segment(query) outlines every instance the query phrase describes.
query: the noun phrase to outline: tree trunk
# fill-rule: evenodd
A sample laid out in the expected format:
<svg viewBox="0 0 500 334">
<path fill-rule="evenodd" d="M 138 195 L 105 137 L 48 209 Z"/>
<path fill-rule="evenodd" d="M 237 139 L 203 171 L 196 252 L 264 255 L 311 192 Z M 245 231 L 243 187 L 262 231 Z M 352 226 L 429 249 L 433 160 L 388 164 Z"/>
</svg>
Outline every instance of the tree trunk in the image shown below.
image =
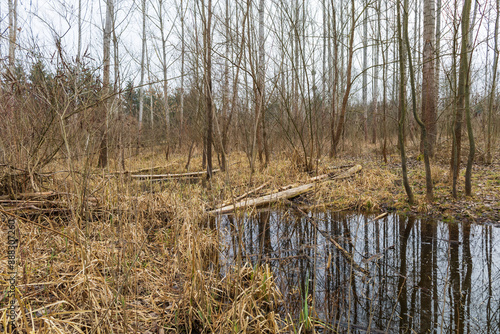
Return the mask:
<svg viewBox="0 0 500 334">
<path fill-rule="evenodd" d="M 435 71 L 434 61 L 435 55 L 435 0 L 424 0 L 424 20 L 423 43 L 422 98 L 422 115 L 426 130 L 429 153 L 431 157 L 434 151 L 434 147 L 436 142 L 436 120 Z M 423 151 L 425 144 L 425 140 L 422 132 L 421 144 L 421 148 Z"/>
<path fill-rule="evenodd" d="M 265 1 L 261 0 L 259 2 L 259 7 L 258 11 L 259 15 L 259 56 L 258 63 L 259 61 L 258 70 L 258 90 L 259 94 L 258 101 L 261 118 L 262 143 L 264 152 L 264 156 L 265 160 L 264 164 L 265 168 L 269 162 L 269 150 L 267 141 L 265 112 L 266 108 L 265 103 L 265 77 L 266 73 L 265 68 L 265 50 L 264 27 L 264 19 Z"/>
<path fill-rule="evenodd" d="M 184 70 L 185 64 L 185 30 L 184 15 L 184 11 L 183 0 L 181 0 L 181 11 L 180 15 L 181 23 L 181 69 L 180 98 L 179 121 L 179 150 L 182 146 L 183 133 L 184 119 L 184 82 L 185 68 Z"/>
<path fill-rule="evenodd" d="M 399 116 L 398 139 L 401 158 L 403 184 L 408 197 L 408 202 L 413 205 L 414 201 L 414 198 L 411 187 L 408 180 L 404 136 L 404 128 L 406 112 L 406 96 L 405 81 L 406 83 L 405 74 L 405 51 L 403 43 L 403 37 L 401 29 L 402 28 L 401 17 L 400 0 L 397 3 L 397 32 L 399 48 L 399 69 L 400 73 L 399 90 Z M 404 8 L 405 13 L 408 8 Z"/>
<path fill-rule="evenodd" d="M 435 91 L 434 95 L 435 101 L 434 103 L 436 114 L 437 115 L 439 111 L 439 103 L 440 81 L 440 51 L 441 29 L 441 0 L 437 0 L 436 7 L 436 13 L 435 46 L 435 53 L 434 57 L 435 61 L 435 82 L 434 80 L 435 87 Z M 437 142 L 437 127 L 436 132 L 434 147 Z"/>
<path fill-rule="evenodd" d="M 168 90 L 167 67 L 167 61 L 166 44 L 167 42 L 164 31 L 164 22 L 162 12 L 163 5 L 163 1 L 160 1 L 159 16 L 159 21 L 161 34 L 162 52 L 162 65 L 163 85 L 164 111 L 165 115 L 166 129 L 167 146 L 169 146 L 170 126 L 170 114 L 168 100 Z M 181 50 L 181 57 L 183 57 L 183 53 Z M 181 82 L 183 79 L 181 76 Z M 184 43 L 184 40 L 181 41 Z"/>
<path fill-rule="evenodd" d="M 354 50 L 354 34 L 356 22 L 355 9 L 355 1 L 351 0 L 351 26 L 349 35 L 348 58 L 346 78 L 346 88 L 344 92 L 339 119 L 337 123 L 335 134 L 333 142 L 333 150 L 336 155 L 337 150 L 340 139 L 343 132 L 344 126 L 345 115 L 347 107 L 350 92 L 352 84 L 351 80 L 352 62 Z"/>
<path fill-rule="evenodd" d="M 367 82 L 368 60 L 368 24 L 367 20 L 368 16 L 368 0 L 364 0 L 363 17 L 363 65 L 362 72 L 363 70 L 362 79 L 362 94 L 363 116 L 363 124 L 364 138 L 365 142 L 368 142 L 368 117 L 367 94 L 367 88 L 368 84 Z"/>
<path fill-rule="evenodd" d="M 491 165 L 492 161 L 491 147 L 492 127 L 492 123 L 493 107 L 495 99 L 496 82 L 497 74 L 498 63 L 499 53 L 498 36 L 500 11 L 500 0 L 496 0 L 496 13 L 494 39 L 494 49 L 492 79 L 491 89 L 489 97 L 488 106 L 487 119 L 488 117 L 487 128 L 487 134 L 486 157 L 486 162 Z"/>
<path fill-rule="evenodd" d="M 112 15 L 114 15 L 113 0 L 106 0 L 106 15 L 105 26 L 103 36 L 103 95 L 105 99 L 104 104 L 104 115 L 105 119 L 103 124 L 98 167 L 103 168 L 107 167 L 108 163 L 108 116 L 110 104 L 109 100 L 110 90 L 110 50 L 112 26 Z"/>
<path fill-rule="evenodd" d="M 17 0 L 8 0 L 9 22 L 9 67 L 10 75 L 14 76 L 15 70 L 15 54 L 17 39 Z"/>
<path fill-rule="evenodd" d="M 423 146 L 424 161 L 426 177 L 426 198 L 430 203 L 433 199 L 433 189 L 431 171 L 429 158 L 431 145 L 428 136 L 428 132 L 425 125 L 419 117 L 417 112 L 415 79 L 408 31 L 408 17 L 407 12 L 408 4 L 408 0 L 404 0 L 404 8 L 403 29 L 407 55 L 408 59 L 410 78 L 412 98 L 412 108 L 414 117 L 421 130 Z M 429 74 L 427 78 L 433 81 L 434 75 Z M 428 96 L 427 98 L 434 100 L 433 96 Z M 425 79 L 422 84 L 426 85 Z M 429 43 L 426 40 L 424 44 Z M 425 74 L 422 78 L 426 78 Z M 432 31 L 432 37 L 434 34 Z M 424 54 L 424 60 L 425 58 L 425 52 Z"/>
<path fill-rule="evenodd" d="M 211 70 L 212 72 L 211 55 L 212 50 L 211 47 L 211 30 L 212 8 L 212 0 L 208 0 L 207 11 L 207 15 L 204 28 L 204 40 L 205 70 L 205 85 L 206 107 L 207 135 L 206 133 L 206 157 L 207 179 L 212 179 L 212 156 L 213 134 L 213 117 L 212 94 L 212 77 Z"/>
<path fill-rule="evenodd" d="M 461 32 L 462 37 L 461 44 L 460 61 L 458 87 L 458 91 L 456 111 L 454 122 L 454 143 L 452 151 L 452 164 L 453 168 L 452 191 L 452 196 L 457 199 L 457 183 L 459 171 L 461 146 L 462 126 L 464 111 L 466 111 L 466 96 L 468 88 L 468 50 L 469 22 L 471 2 L 470 0 L 465 0 L 462 13 Z"/>
<path fill-rule="evenodd" d="M 143 121 L 144 101 L 144 87 L 145 65 L 146 39 L 146 0 L 142 0 L 142 4 L 141 8 L 142 14 L 142 36 L 141 59 L 141 63 L 139 89 L 139 112 L 138 127 L 137 150 L 137 155 L 139 152 L 141 142 L 142 128 Z"/>
</svg>

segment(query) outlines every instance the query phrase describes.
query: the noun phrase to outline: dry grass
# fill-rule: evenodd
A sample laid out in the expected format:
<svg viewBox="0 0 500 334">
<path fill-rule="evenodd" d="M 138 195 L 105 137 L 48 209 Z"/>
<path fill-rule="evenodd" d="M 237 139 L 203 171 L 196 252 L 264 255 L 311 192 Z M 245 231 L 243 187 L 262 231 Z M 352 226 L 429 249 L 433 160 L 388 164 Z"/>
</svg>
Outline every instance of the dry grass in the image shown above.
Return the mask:
<svg viewBox="0 0 500 334">
<path fill-rule="evenodd" d="M 24 333 L 232 333 L 269 333 L 288 332 L 301 327 L 298 321 L 281 312 L 282 297 L 274 282 L 273 274 L 267 266 L 250 267 L 241 261 L 223 273 L 219 257 L 220 246 L 213 219 L 204 212 L 270 180 L 267 186 L 252 196 L 276 191 L 285 185 L 305 183 L 312 176 L 295 168 L 285 159 L 276 159 L 265 169 L 250 177 L 244 154 L 236 153 L 231 156 L 229 172 L 216 174 L 209 187 L 200 182 L 173 180 L 161 182 L 130 181 L 125 175 L 92 174 L 73 181 L 68 173 L 55 174 L 50 183 L 54 190 L 74 194 L 66 198 L 68 210 L 58 215 L 39 214 L 35 211 L 12 211 L 29 219 L 62 232 L 76 240 L 79 244 L 43 228 L 18 220 L 21 243 L 18 252 L 17 300 L 18 328 Z M 361 173 L 348 180 L 320 183 L 313 194 L 302 198 L 302 204 L 313 208 L 379 210 L 388 206 L 403 210 L 408 209 L 399 180 L 397 165 L 382 166 L 376 162 L 365 162 Z M 162 165 L 169 173 L 183 172 L 185 157 L 175 156 L 165 165 L 162 154 L 148 153 L 145 159 L 129 162 L 131 170 Z M 416 210 L 429 210 L 423 199 L 423 171 L 416 164 L 410 172 L 419 202 Z M 0 244 L 0 283 L 4 292 L 8 286 L 6 241 Z M 448 187 L 445 166 L 433 166 L 434 179 L 440 197 Z M 349 164 L 353 161 L 325 161 L 319 162 L 317 174 L 332 172 L 328 167 Z M 490 173 L 484 172 L 482 191 L 498 189 L 498 184 Z M 97 198 L 98 206 L 85 208 L 82 193 Z M 1 297 L 1 323 L 6 326 L 6 294 Z M 6 226 L 2 223 L 1 240 L 6 240 Z M 200 157 L 195 157 L 191 166 L 201 166 Z M 437 212 L 440 208 L 439 201 L 434 207 Z"/>
</svg>

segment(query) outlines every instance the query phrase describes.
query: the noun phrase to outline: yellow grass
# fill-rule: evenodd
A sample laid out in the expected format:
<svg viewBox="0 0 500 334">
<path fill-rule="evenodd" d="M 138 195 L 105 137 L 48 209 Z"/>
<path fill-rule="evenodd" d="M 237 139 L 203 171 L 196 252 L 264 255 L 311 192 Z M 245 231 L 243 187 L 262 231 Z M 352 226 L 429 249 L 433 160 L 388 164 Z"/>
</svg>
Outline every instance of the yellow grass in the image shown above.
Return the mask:
<svg viewBox="0 0 500 334">
<path fill-rule="evenodd" d="M 257 196 L 280 190 L 283 186 L 305 184 L 311 176 L 335 171 L 328 167 L 361 163 L 364 170 L 351 178 L 334 182 L 318 183 L 313 192 L 303 197 L 305 206 L 314 209 L 379 211 L 391 207 L 402 210 L 409 210 L 399 181 L 398 166 L 384 166 L 377 162 L 326 160 L 320 162 L 314 175 L 300 171 L 285 158 L 273 160 L 267 168 L 250 175 L 247 161 L 243 153 L 234 153 L 230 156 L 228 173 L 218 173 L 208 184 L 175 179 L 159 182 L 130 180 L 125 174 L 111 174 L 115 169 L 106 172 L 95 170 L 88 175 L 65 173 L 54 174 L 48 183 L 49 190 L 65 193 L 59 203 L 68 209 L 62 213 L 54 214 L 2 207 L 38 224 L 18 220 L 20 243 L 17 255 L 17 327 L 28 333 L 174 333 L 181 332 L 229 333 L 268 333 L 289 332 L 295 326 L 290 317 L 279 313 L 282 297 L 274 282 L 274 275 L 267 266 L 250 267 L 242 261 L 222 275 L 218 254 L 220 249 L 217 232 L 207 211 L 269 181 L 268 185 L 252 195 Z M 163 154 L 149 152 L 140 159 L 127 162 L 129 171 L 161 166 L 166 173 L 183 173 L 186 161 L 184 156 L 174 156 L 166 163 Z M 409 173 L 417 194 L 418 204 L 413 210 L 430 211 L 424 200 L 422 168 L 415 168 Z M 0 242 L 0 284 L 3 291 L 8 288 L 7 255 L 6 242 Z M 446 196 L 447 179 L 445 166 L 433 166 L 437 195 Z M 0 308 L 0 323 L 6 325 L 6 298 L 4 295 Z M 191 171 L 201 170 L 201 158 L 197 155 L 191 163 Z M 5 223 L 1 225 L 0 240 L 7 240 Z M 74 239 L 77 243 L 40 225 L 50 227 Z M 97 205 L 86 204 L 85 197 L 96 197 Z M 63 170 L 63 166 L 49 166 L 52 171 Z M 494 181 L 484 191 L 498 187 Z M 433 209 L 440 209 L 438 200 Z"/>
</svg>

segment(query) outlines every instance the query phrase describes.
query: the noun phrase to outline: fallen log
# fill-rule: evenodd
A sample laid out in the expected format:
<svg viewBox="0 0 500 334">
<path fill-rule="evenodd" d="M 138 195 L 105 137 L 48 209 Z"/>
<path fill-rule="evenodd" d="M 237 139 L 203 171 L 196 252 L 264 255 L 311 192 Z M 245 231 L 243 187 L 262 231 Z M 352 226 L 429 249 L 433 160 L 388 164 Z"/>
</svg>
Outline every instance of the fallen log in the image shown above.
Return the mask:
<svg viewBox="0 0 500 334">
<path fill-rule="evenodd" d="M 206 175 L 207 171 L 202 171 L 200 172 L 179 173 L 165 174 L 153 174 L 147 175 L 149 174 L 139 175 L 130 175 L 131 178 L 136 179 L 144 180 L 155 179 L 171 179 L 180 178 L 201 177 L 205 175 Z M 215 173 L 219 171 L 219 169 L 216 169 L 211 172 Z"/>
<path fill-rule="evenodd" d="M 252 189 L 241 195 L 225 202 L 221 205 L 224 206 L 231 204 L 233 202 L 239 201 L 260 190 L 269 184 L 271 181 L 269 180 L 260 186 L 256 188 Z"/>
<path fill-rule="evenodd" d="M 355 165 L 350 168 L 344 172 L 337 174 L 332 173 L 324 174 L 315 177 L 311 177 L 310 180 L 313 181 L 319 181 L 327 179 L 336 180 L 337 180 L 349 177 L 353 174 L 361 170 L 363 166 L 359 165 Z"/>
<path fill-rule="evenodd" d="M 247 199 L 234 204 L 229 205 L 225 205 L 207 212 L 210 214 L 223 214 L 232 212 L 237 209 L 252 206 L 256 207 L 268 204 L 284 199 L 289 199 L 298 196 L 311 190 L 317 183 L 308 183 L 300 186 L 270 194 L 260 197 L 253 199 Z M 362 169 L 361 165 L 356 165 L 347 171 L 340 174 L 333 178 L 332 180 L 337 180 L 344 179 L 351 176 L 356 173 Z"/>
<path fill-rule="evenodd" d="M 255 206 L 255 207 L 275 202 L 281 199 L 286 199 L 295 197 L 299 195 L 307 192 L 311 190 L 315 185 L 314 183 L 311 183 L 290 189 L 267 195 L 258 198 L 252 199 L 247 199 L 234 204 L 224 206 L 208 212 L 210 214 L 221 214 L 233 212 L 234 210 L 245 207 Z"/>
<path fill-rule="evenodd" d="M 0 198 L 1 201 L 6 200 L 14 200 L 42 198 L 46 199 L 46 198 L 59 196 L 59 193 L 53 192 L 54 191 L 49 191 L 47 192 L 41 192 L 25 193 L 21 193 L 9 195 L 1 195 Z"/>
</svg>

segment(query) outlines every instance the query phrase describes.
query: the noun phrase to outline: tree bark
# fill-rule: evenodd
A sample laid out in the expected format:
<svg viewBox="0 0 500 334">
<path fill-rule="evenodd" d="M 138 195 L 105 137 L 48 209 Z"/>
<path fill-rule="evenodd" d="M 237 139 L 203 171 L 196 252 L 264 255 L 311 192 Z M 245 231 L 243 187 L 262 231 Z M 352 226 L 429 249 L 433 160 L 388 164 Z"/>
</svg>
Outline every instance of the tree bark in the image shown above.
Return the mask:
<svg viewBox="0 0 500 334">
<path fill-rule="evenodd" d="M 211 46 L 211 30 L 212 8 L 212 0 L 208 0 L 207 9 L 207 16 L 205 20 L 204 33 L 204 41 L 205 71 L 205 86 L 206 108 L 206 120 L 207 124 L 206 143 L 206 149 L 207 179 L 211 180 L 213 171 L 212 162 L 213 129 L 213 116 L 212 93 L 212 70 L 211 55 L 212 51 Z"/>
<path fill-rule="evenodd" d="M 425 126 L 427 136 L 429 155 L 432 156 L 434 151 L 434 147 L 436 142 L 436 118 L 437 120 L 436 111 L 435 68 L 434 64 L 435 54 L 435 0 L 424 0 L 424 20 L 423 43 L 422 98 L 422 115 Z M 421 143 L 421 149 L 423 150 L 426 143 L 422 132 Z"/>
<path fill-rule="evenodd" d="M 400 73 L 399 90 L 399 106 L 398 139 L 401 159 L 403 184 L 408 197 L 408 202 L 413 205 L 414 201 L 414 198 L 412 190 L 408 180 L 404 136 L 404 129 L 406 113 L 406 96 L 405 81 L 406 83 L 405 74 L 405 59 L 406 57 L 403 43 L 403 39 L 401 17 L 400 0 L 397 3 L 397 32 L 399 48 L 399 69 Z M 405 13 L 408 8 L 404 8 Z"/>
<path fill-rule="evenodd" d="M 351 0 L 351 26 L 349 36 L 348 56 L 348 60 L 346 72 L 346 88 L 344 92 L 340 114 L 339 119 L 337 123 L 335 134 L 333 142 L 333 149 L 334 153 L 336 155 L 338 146 L 344 127 L 345 115 L 347 107 L 350 92 L 352 84 L 351 80 L 352 66 L 352 62 L 354 50 L 354 34 L 356 22 L 355 15 L 355 1 Z"/>
<path fill-rule="evenodd" d="M 457 199 L 457 184 L 460 162 L 461 141 L 462 133 L 462 125 L 464 112 L 468 112 L 468 108 L 466 108 L 466 102 L 468 90 L 469 75 L 468 56 L 468 50 L 469 22 L 471 6 L 471 0 L 465 0 L 462 13 L 461 32 L 462 38 L 461 42 L 460 63 L 459 72 L 458 91 L 456 111 L 454 122 L 454 144 L 452 152 L 453 179 L 452 180 L 452 196 Z M 470 116 L 467 116 L 467 122 L 469 123 Z"/>
<path fill-rule="evenodd" d="M 433 189 L 430 162 L 430 154 L 431 144 L 428 137 L 428 132 L 425 123 L 420 118 L 417 113 L 416 94 L 415 79 L 408 31 L 408 16 L 407 12 L 408 4 L 408 0 L 404 0 L 404 8 L 403 29 L 407 55 L 408 59 L 410 78 L 412 98 L 412 108 L 414 117 L 421 130 L 421 134 L 423 145 L 424 162 L 426 178 L 426 198 L 430 203 L 433 199 Z M 434 73 L 428 74 L 427 79 L 432 80 L 434 79 Z M 427 96 L 428 99 L 435 99 L 431 96 Z M 422 84 L 426 85 L 425 79 Z M 433 36 L 434 32 L 432 31 L 431 35 Z M 425 74 L 422 78 L 426 78 Z M 429 41 L 425 41 L 425 44 Z M 425 58 L 425 52 L 424 54 L 424 60 Z"/>
<path fill-rule="evenodd" d="M 17 0 L 8 0 L 9 22 L 9 67 L 10 75 L 14 75 L 15 71 L 15 54 L 17 39 Z"/>
<path fill-rule="evenodd" d="M 106 0 L 106 15 L 105 26 L 103 36 L 103 95 L 105 99 L 103 104 L 104 108 L 104 115 L 105 119 L 103 123 L 102 134 L 98 164 L 99 169 L 107 167 L 108 163 L 108 116 L 110 104 L 109 93 L 110 95 L 110 50 L 112 27 L 112 15 L 114 15 L 114 8 L 113 0 Z"/>
<path fill-rule="evenodd" d="M 164 22 L 162 13 L 163 5 L 163 1 L 160 1 L 159 16 L 160 32 L 161 36 L 162 50 L 162 64 L 163 86 L 164 110 L 165 115 L 166 129 L 167 146 L 169 146 L 170 126 L 170 115 L 168 99 L 168 88 L 167 65 L 167 59 L 166 46 L 167 40 L 165 36 L 164 28 Z M 185 56 L 181 50 L 181 57 Z M 181 17 L 182 25 L 184 20 Z M 181 81 L 184 79 L 181 75 Z M 181 43 L 185 43 L 183 39 Z"/>
<path fill-rule="evenodd" d="M 500 0 L 496 0 L 496 13 L 494 39 L 494 49 L 492 79 L 491 90 L 489 96 L 487 118 L 488 119 L 487 126 L 487 134 L 486 157 L 486 163 L 491 164 L 492 162 L 491 146 L 492 136 L 492 123 L 493 107 L 495 99 L 495 94 L 499 53 L 498 37 L 500 10 Z"/>
</svg>

